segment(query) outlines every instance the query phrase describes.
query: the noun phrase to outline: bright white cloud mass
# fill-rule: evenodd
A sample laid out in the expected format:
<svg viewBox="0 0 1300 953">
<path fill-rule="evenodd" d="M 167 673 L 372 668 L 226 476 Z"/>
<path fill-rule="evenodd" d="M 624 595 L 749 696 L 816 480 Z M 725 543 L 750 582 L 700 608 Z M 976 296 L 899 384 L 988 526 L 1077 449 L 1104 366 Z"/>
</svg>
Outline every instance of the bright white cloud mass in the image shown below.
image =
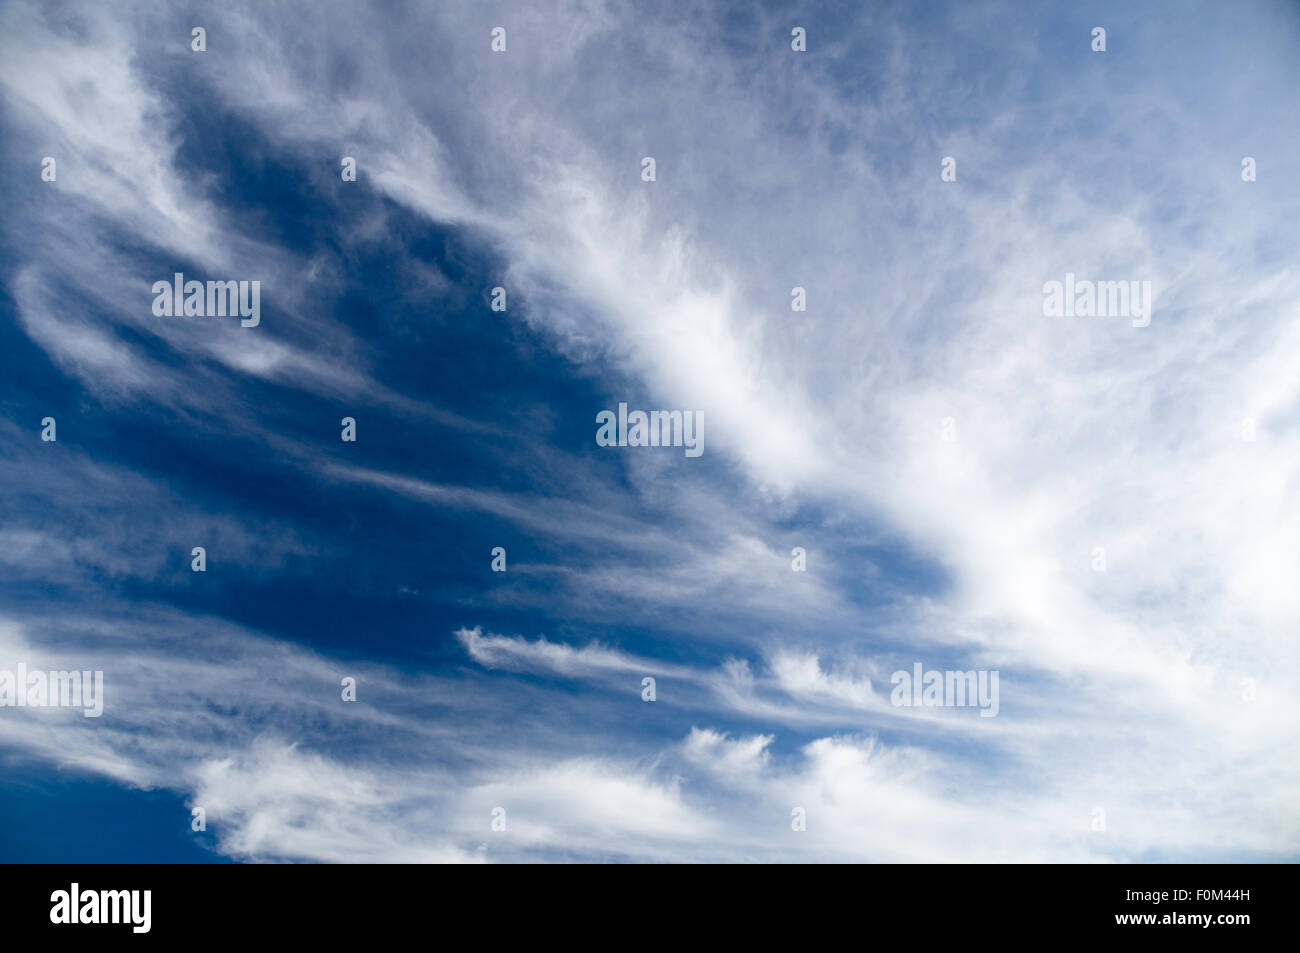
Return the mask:
<svg viewBox="0 0 1300 953">
<path fill-rule="evenodd" d="M 0 668 L 103 670 L 105 713 L 0 707 L 0 760 L 9 776 L 91 777 L 176 795 L 178 815 L 151 823 L 184 831 L 194 806 L 206 811 L 202 849 L 241 861 L 1044 861 L 1293 860 L 1300 856 L 1300 628 L 1300 154 L 1295 113 L 1300 13 L 1290 5 L 996 6 L 701 4 L 661 11 L 604 2 L 293 7 L 231 2 L 198 12 L 139 4 L 10 2 L 0 12 L 6 202 L 0 486 Z M 596 414 L 618 405 L 702 411 L 706 450 L 596 446 Z M 203 280 L 260 280 L 262 320 L 154 316 L 150 286 L 178 272 Z M 1044 285 L 1071 276 L 1152 283 L 1151 318 L 1045 315 Z M 998 671 L 998 711 L 897 704 L 893 673 Z M 339 440 L 341 417 L 356 420 L 356 443 Z"/>
</svg>

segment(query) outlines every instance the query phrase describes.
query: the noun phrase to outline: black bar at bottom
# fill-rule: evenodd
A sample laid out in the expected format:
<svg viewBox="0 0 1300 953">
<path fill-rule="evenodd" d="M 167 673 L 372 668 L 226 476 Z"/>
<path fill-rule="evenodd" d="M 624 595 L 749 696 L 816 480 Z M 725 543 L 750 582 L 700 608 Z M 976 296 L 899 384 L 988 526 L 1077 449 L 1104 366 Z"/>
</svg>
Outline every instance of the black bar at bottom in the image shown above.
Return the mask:
<svg viewBox="0 0 1300 953">
<path fill-rule="evenodd" d="M 351 938 L 399 940 L 421 925 L 456 931 L 429 938 L 450 941 L 464 928 L 484 940 L 515 931 L 534 940 L 558 937 L 607 944 L 700 940 L 702 934 L 734 940 L 754 933 L 771 942 L 774 930 L 829 941 L 828 929 L 863 941 L 900 930 L 919 943 L 1054 935 L 1191 939 L 1219 944 L 1262 939 L 1286 926 L 1292 867 L 1273 865 L 975 866 L 627 866 L 604 869 L 573 865 L 542 871 L 534 867 L 319 866 L 315 865 L 77 866 L 10 865 L 0 912 L 6 935 L 78 940 L 118 938 L 125 941 L 250 939 L 339 941 Z"/>
</svg>

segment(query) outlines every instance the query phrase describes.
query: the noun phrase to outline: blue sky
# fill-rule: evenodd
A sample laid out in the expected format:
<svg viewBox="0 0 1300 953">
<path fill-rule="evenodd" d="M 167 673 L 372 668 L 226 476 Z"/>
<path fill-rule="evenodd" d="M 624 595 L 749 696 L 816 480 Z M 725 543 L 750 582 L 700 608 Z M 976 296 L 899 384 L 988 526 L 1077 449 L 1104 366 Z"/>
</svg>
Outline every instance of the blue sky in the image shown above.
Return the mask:
<svg viewBox="0 0 1300 953">
<path fill-rule="evenodd" d="M 1299 856 L 1296 623 L 1300 620 L 1300 431 L 1298 8 L 1293 3 L 1205 4 L 690 4 L 659 12 L 612 4 L 172 5 L 8 2 L 0 11 L 5 224 L 0 252 L 0 668 L 103 670 L 105 714 L 0 707 L 0 858 L 29 861 L 1067 861 L 1294 860 Z M 891 672 L 924 668 L 1000 672 L 998 714 L 891 705 Z M 260 280 L 262 321 L 153 315 L 151 285 L 180 271 L 193 280 Z M 596 445 L 596 413 L 619 406 L 703 412 L 706 451 Z M 1044 315 L 1043 285 L 1065 277 L 1152 282 L 1151 321 Z M 190 571 L 193 546 L 206 548 L 207 572 Z M 357 441 L 340 440 L 341 418 L 356 418 Z"/>
</svg>

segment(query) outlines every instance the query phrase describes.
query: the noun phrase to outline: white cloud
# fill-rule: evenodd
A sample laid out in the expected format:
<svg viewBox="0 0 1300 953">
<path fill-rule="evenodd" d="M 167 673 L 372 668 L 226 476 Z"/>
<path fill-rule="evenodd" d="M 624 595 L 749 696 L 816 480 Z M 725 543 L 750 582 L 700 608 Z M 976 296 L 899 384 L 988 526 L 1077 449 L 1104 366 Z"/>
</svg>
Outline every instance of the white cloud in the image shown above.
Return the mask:
<svg viewBox="0 0 1300 953">
<path fill-rule="evenodd" d="M 341 30 L 328 17 L 305 25 L 313 59 L 360 42 L 354 86 L 342 100 L 319 90 L 316 59 L 297 69 L 281 52 L 278 23 L 251 7 L 223 15 L 226 39 L 251 67 L 210 77 L 226 104 L 314 160 L 354 144 L 371 188 L 435 221 L 469 229 L 502 257 L 523 318 L 571 358 L 641 385 L 665 405 L 705 409 L 710 451 L 744 487 L 694 518 L 682 551 L 651 527 L 644 548 L 691 557 L 651 578 L 629 579 L 623 565 L 572 571 L 599 592 L 696 612 L 707 601 L 744 616 L 746 578 L 760 612 L 784 603 L 779 626 L 751 627 L 747 644 L 771 671 L 737 663 L 692 677 L 740 715 L 793 725 L 877 707 L 861 642 L 885 635 L 919 660 L 955 655 L 1004 672 L 1003 712 L 982 737 L 1000 759 L 983 767 L 940 729 L 910 734 L 908 748 L 840 736 L 812 739 L 797 758 L 767 756 L 774 743 L 692 734 L 685 753 L 717 752 L 721 777 L 763 808 L 731 827 L 696 815 L 689 790 L 617 759 L 500 765 L 515 781 L 474 778 L 479 794 L 521 791 L 524 841 L 547 849 L 595 850 L 584 816 L 621 851 L 730 857 L 783 849 L 791 801 L 809 808 L 808 846 L 826 856 L 948 860 L 1141 857 L 1144 851 L 1299 851 L 1295 623 L 1300 555 L 1300 446 L 1294 426 L 1297 274 L 1266 249 L 1296 246 L 1294 179 L 1243 185 L 1216 132 L 1242 152 L 1246 133 L 1281 156 L 1269 91 L 1294 88 L 1295 66 L 1261 53 L 1245 78 L 1227 56 L 1221 76 L 1254 84 L 1238 112 L 1231 83 L 1207 101 L 1180 96 L 1176 74 L 1154 69 L 1149 86 L 1129 91 L 1097 79 L 1110 128 L 1126 130 L 1127 147 L 1077 131 L 1078 100 L 1066 73 L 1037 89 L 1035 114 L 1016 98 L 1033 76 L 1007 45 L 1008 80 L 953 127 L 927 117 L 971 100 L 957 71 L 912 61 L 900 39 L 875 94 L 834 87 L 823 69 L 788 75 L 765 61 L 731 59 L 710 24 L 696 35 L 648 17 L 614 53 L 608 41 L 627 26 L 616 11 L 544 5 L 521 19 L 516 58 L 491 65 L 452 44 L 438 78 L 477 81 L 468 101 L 405 84 L 390 54 L 409 40 Z M 219 213 L 175 181 L 162 101 L 131 69 L 131 33 L 114 30 L 97 47 L 28 27 L 17 5 L 8 9 L 3 78 L 25 125 L 52 130 L 75 171 L 59 184 L 123 227 L 211 263 L 255 260 L 256 246 L 224 250 Z M 881 527 L 949 572 L 953 587 L 896 605 L 886 624 L 852 602 L 853 584 L 813 580 L 803 632 L 781 549 L 759 537 L 745 505 L 757 496 L 779 512 L 802 502 L 838 514 L 837 535 Z M 235 761 L 207 751 L 203 779 L 217 797 L 263 776 L 284 796 L 263 812 L 231 799 L 242 828 L 231 849 L 335 857 L 327 845 L 276 833 L 301 817 L 349 843 L 341 814 L 376 812 L 368 786 L 388 781 L 297 753 L 283 774 L 242 734 Z M 20 318 L 31 336 L 71 373 L 149 392 L 170 383 L 107 331 L 41 307 L 48 280 L 21 277 Z M 1150 325 L 1042 317 L 1041 284 L 1066 272 L 1154 281 L 1158 305 Z M 585 676 L 647 668 L 651 658 L 461 631 L 472 657 L 489 666 Z M 331 474 L 577 536 L 601 524 L 579 506 L 539 515 L 529 500 L 356 469 Z M 246 354 L 226 342 L 209 355 L 230 368 L 326 384 L 338 368 L 280 347 Z M 121 747 L 77 735 L 65 742 L 80 763 L 130 777 Z M 429 36 L 477 30 L 472 8 L 427 11 Z M 304 778 L 337 786 L 338 803 L 296 808 Z M 958 184 L 938 181 L 939 141 L 961 153 Z M 1085 820 L 1095 802 L 1107 806 L 1112 835 L 1091 838 Z M 660 158 L 660 181 L 640 183 L 636 163 L 647 152 Z M 791 286 L 809 288 L 809 312 L 789 311 Z M 640 534 L 636 521 L 610 522 L 623 542 Z M 937 437 L 944 417 L 957 420 L 956 443 Z M 1257 440 L 1241 440 L 1242 418 L 1259 421 Z M 1241 679 L 1257 680 L 1258 700 L 1242 700 Z M 1106 549 L 1107 572 L 1091 570 L 1093 549 Z M 643 122 L 609 122 L 639 107 Z M 1260 13 L 1243 37 L 1270 26 Z M 655 476 L 630 465 L 634 484 Z"/>
</svg>

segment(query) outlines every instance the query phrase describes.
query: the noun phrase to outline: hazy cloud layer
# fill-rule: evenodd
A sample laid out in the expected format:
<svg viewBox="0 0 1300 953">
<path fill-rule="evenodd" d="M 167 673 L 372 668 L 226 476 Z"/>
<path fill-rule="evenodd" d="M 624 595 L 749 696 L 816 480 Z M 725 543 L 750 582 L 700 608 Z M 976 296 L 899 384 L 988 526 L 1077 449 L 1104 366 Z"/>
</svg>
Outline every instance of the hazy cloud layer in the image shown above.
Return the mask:
<svg viewBox="0 0 1300 953">
<path fill-rule="evenodd" d="M 1052 9 L 882 6 L 861 10 L 703 5 L 661 13 L 602 3 L 454 4 L 395 12 L 235 3 L 194 15 L 151 5 L 10 3 L 0 13 L 0 64 L 9 183 L 3 254 L 7 382 L 0 393 L 0 665 L 104 670 L 106 714 L 0 708 L 0 743 L 33 772 L 55 765 L 174 792 L 207 811 L 214 850 L 245 861 L 675 860 L 1088 861 L 1295 859 L 1300 850 L 1296 621 L 1300 621 L 1300 216 L 1294 99 L 1300 18 L 1289 6 Z M 595 446 L 595 414 L 618 405 L 704 411 L 706 454 Z M 261 280 L 263 321 L 155 317 L 150 286 L 180 271 L 199 280 Z M 895 706 L 890 676 L 914 665 L 1001 673 L 999 714 Z M 1045 316 L 1043 286 L 1067 276 L 1152 282 L 1151 319 Z M 1088 49 L 1094 22 L 1108 26 L 1108 52 Z M 194 545 L 207 547 L 209 572 L 189 572 Z M 358 442 L 339 441 L 341 417 L 358 420 Z M 340 180 L 340 157 L 357 158 L 357 182 Z M 57 181 L 40 181 L 41 157 L 57 157 Z M 58 442 L 39 440 L 44 416 L 58 419 Z M 789 49 L 794 25 L 807 28 L 808 52 Z M 489 309 L 492 287 L 508 289 L 508 311 Z M 488 568 L 495 545 L 508 550 L 507 572 Z M 508 28 L 506 53 L 488 46 L 496 25 Z M 191 27 L 206 28 L 207 51 L 190 50 Z M 942 157 L 956 157 L 957 181 L 940 180 Z M 340 699 L 342 678 L 357 678 L 357 702 Z"/>
</svg>

